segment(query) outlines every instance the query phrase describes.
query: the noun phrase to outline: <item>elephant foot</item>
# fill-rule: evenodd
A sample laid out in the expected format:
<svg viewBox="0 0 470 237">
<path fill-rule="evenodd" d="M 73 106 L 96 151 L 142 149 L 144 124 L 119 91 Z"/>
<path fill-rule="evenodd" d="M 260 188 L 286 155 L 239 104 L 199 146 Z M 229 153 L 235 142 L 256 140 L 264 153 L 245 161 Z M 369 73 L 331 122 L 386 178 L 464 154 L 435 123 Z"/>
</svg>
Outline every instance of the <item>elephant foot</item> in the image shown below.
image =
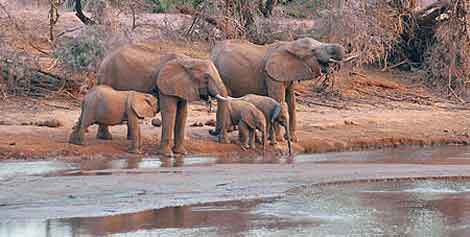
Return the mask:
<svg viewBox="0 0 470 237">
<path fill-rule="evenodd" d="M 291 132 L 290 140 L 293 142 L 298 142 L 298 137 L 296 136 L 297 135 Z"/>
<path fill-rule="evenodd" d="M 129 153 L 136 154 L 142 154 L 142 150 L 139 148 L 134 147 L 136 146 L 129 146 L 128 151 Z"/>
<path fill-rule="evenodd" d="M 248 146 L 252 149 L 256 149 L 256 147 L 255 143 L 253 143 Z"/>
<path fill-rule="evenodd" d="M 70 134 L 69 143 L 71 144 L 80 145 L 84 145 L 84 139 L 79 133 L 81 132 L 77 131 L 73 131 L 71 135 Z"/>
<path fill-rule="evenodd" d="M 219 143 L 226 144 L 231 144 L 231 143 L 227 138 L 223 137 L 219 137 L 218 140 Z"/>
<path fill-rule="evenodd" d="M 161 147 L 158 152 L 158 154 L 166 157 L 174 157 L 174 155 L 171 149 L 167 146 L 163 147 Z"/>
<path fill-rule="evenodd" d="M 78 138 L 74 137 L 72 137 L 69 139 L 69 143 L 71 144 L 80 145 L 84 145 L 84 143 L 83 139 Z"/>
<path fill-rule="evenodd" d="M 97 139 L 106 140 L 112 140 L 112 135 L 108 132 L 101 132 L 99 130 L 96 136 Z"/>
<path fill-rule="evenodd" d="M 250 146 L 247 144 L 240 144 L 241 149 L 244 151 L 246 151 L 250 149 Z"/>
<path fill-rule="evenodd" d="M 182 146 L 177 146 L 179 147 L 174 147 L 173 150 L 174 154 L 181 155 L 187 155 L 188 153 L 186 149 Z"/>
<path fill-rule="evenodd" d="M 279 134 L 279 135 L 276 136 L 276 141 L 282 142 L 286 141 L 287 138 Z"/>
</svg>

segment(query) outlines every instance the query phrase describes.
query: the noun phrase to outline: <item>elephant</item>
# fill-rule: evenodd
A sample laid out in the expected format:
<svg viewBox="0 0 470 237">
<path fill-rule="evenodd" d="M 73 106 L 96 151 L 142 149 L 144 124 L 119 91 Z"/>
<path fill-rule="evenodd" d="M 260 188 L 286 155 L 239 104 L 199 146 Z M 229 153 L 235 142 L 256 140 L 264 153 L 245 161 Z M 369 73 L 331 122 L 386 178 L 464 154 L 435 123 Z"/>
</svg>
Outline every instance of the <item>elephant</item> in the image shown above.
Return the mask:
<svg viewBox="0 0 470 237">
<path fill-rule="evenodd" d="M 236 40 L 228 40 L 220 42 L 214 47 L 211 54 L 212 60 L 217 68 L 224 83 L 228 90 L 230 96 L 239 97 L 249 94 L 254 94 L 268 96 L 281 103 L 287 102 L 289 114 L 290 133 L 292 141 L 297 141 L 296 126 L 296 114 L 295 81 L 313 80 L 328 72 L 330 63 L 341 64 L 345 56 L 345 51 L 344 47 L 338 44 L 323 43 L 310 38 L 302 38 L 294 41 L 284 42 L 279 42 L 269 45 L 256 45 L 246 41 Z M 213 135 L 218 135 L 221 124 L 217 124 L 215 132 L 210 133 Z M 278 131 L 277 139 L 282 141 L 282 137 Z"/>
<path fill-rule="evenodd" d="M 253 94 L 249 94 L 242 97 L 237 98 L 229 97 L 230 99 L 235 100 L 240 100 L 248 102 L 254 105 L 261 111 L 262 111 L 266 119 L 267 127 L 269 136 L 267 137 L 272 145 L 277 144 L 275 137 L 275 130 L 280 126 L 284 127 L 285 131 L 285 136 L 288 143 L 289 153 L 292 154 L 292 145 L 290 140 L 289 127 L 289 118 L 287 104 L 278 102 L 272 98 L 266 96 L 262 96 Z M 219 135 L 219 141 L 225 141 L 226 134 L 221 132 L 217 135 Z M 215 130 L 210 130 L 211 135 L 212 134 L 216 133 Z"/>
<path fill-rule="evenodd" d="M 158 105 L 157 100 L 153 95 L 130 91 L 117 91 L 108 86 L 103 85 L 99 85 L 90 90 L 84 98 L 81 107 L 81 113 L 79 119 L 70 136 L 69 143 L 74 144 L 83 145 L 85 131 L 89 126 L 94 124 L 105 125 L 120 125 L 123 121 L 127 121 L 128 131 L 131 131 L 131 144 L 129 148 L 129 152 L 134 153 L 140 153 L 142 141 L 141 141 L 139 121 L 137 120 L 147 117 L 154 117 L 158 110 Z"/>
<path fill-rule="evenodd" d="M 239 129 L 239 141 L 242 148 L 256 148 L 255 143 L 255 138 L 256 130 L 258 130 L 262 133 L 263 147 L 263 151 L 267 150 L 266 149 L 267 137 L 266 120 L 265 115 L 254 105 L 246 101 L 238 99 L 231 98 L 227 98 L 219 95 L 216 95 L 218 105 L 223 104 L 225 105 L 217 108 L 223 108 L 223 110 L 225 121 L 220 121 L 222 125 L 221 129 L 221 133 L 226 134 L 228 129 L 233 125 L 237 125 Z"/>
<path fill-rule="evenodd" d="M 183 155 L 188 153 L 184 147 L 184 135 L 188 111 L 188 103 L 197 100 L 208 100 L 210 96 L 220 95 L 227 96 L 228 92 L 215 66 L 211 60 L 197 59 L 182 55 L 171 53 L 161 53 L 156 49 L 143 44 L 125 46 L 116 50 L 104 58 L 97 75 L 97 84 L 110 86 L 117 90 L 132 90 L 142 92 L 151 93 L 157 96 L 162 117 L 162 130 L 159 153 L 166 156 L 177 154 Z M 103 139 L 112 139 L 106 126 L 100 126 L 97 137 Z"/>
</svg>

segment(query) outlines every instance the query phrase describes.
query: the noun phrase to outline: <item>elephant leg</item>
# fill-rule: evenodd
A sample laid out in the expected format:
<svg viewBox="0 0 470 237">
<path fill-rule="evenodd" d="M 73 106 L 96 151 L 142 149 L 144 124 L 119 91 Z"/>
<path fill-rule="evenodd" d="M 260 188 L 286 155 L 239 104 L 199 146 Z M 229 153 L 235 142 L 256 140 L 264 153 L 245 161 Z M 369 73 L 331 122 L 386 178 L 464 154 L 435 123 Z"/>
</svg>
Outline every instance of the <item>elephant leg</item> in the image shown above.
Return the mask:
<svg viewBox="0 0 470 237">
<path fill-rule="evenodd" d="M 261 130 L 262 136 L 263 152 L 267 151 L 266 150 L 267 140 L 267 132 L 265 128 Z"/>
<path fill-rule="evenodd" d="M 171 149 L 172 142 L 174 138 L 174 133 L 176 116 L 178 99 L 176 97 L 168 96 L 161 96 L 160 101 L 162 121 L 162 131 L 159 152 L 159 154 L 166 156 L 173 156 L 173 153 Z"/>
<path fill-rule="evenodd" d="M 133 136 L 132 131 L 129 127 L 129 120 L 127 126 L 128 127 L 127 132 L 127 140 L 132 140 Z"/>
<path fill-rule="evenodd" d="M 184 145 L 185 129 L 187 121 L 188 108 L 187 101 L 182 100 L 184 101 L 179 101 L 178 104 L 176 116 L 176 120 L 175 133 L 174 142 L 175 146 L 172 151 L 176 154 L 185 155 L 188 153 L 184 147 Z"/>
<path fill-rule="evenodd" d="M 255 140 L 256 140 L 255 135 L 256 137 L 256 129 L 250 128 L 249 129 L 249 146 L 253 149 L 257 148 L 256 147 Z"/>
<path fill-rule="evenodd" d="M 275 139 L 276 141 L 283 142 L 285 140 L 283 135 L 282 134 L 282 128 L 277 122 L 274 126 L 273 124 L 274 129 Z"/>
<path fill-rule="evenodd" d="M 217 107 L 216 118 L 216 125 L 215 129 L 213 129 L 209 130 L 209 133 L 214 136 L 218 136 L 218 141 L 221 143 L 229 143 L 227 139 L 227 135 L 228 125 L 225 124 L 227 119 L 228 118 L 226 117 L 231 115 L 227 114 L 226 103 L 222 102 L 223 101 L 218 101 Z"/>
<path fill-rule="evenodd" d="M 69 138 L 69 143 L 79 145 L 83 145 L 84 143 L 84 139 L 85 133 L 87 129 L 90 125 L 94 123 L 93 115 L 89 114 L 85 109 L 84 111 L 84 106 L 82 106 L 82 110 L 79 119 L 73 128 L 73 130 Z"/>
<path fill-rule="evenodd" d="M 242 146 L 244 148 L 248 148 L 248 143 L 249 129 L 247 125 L 247 124 L 242 121 L 241 120 L 238 126 L 239 128 L 238 134 L 239 132 L 239 140 L 240 146 Z"/>
<path fill-rule="evenodd" d="M 268 96 L 274 99 L 280 103 L 282 103 L 286 101 L 286 84 L 281 82 L 271 81 L 273 80 L 267 80 L 268 92 Z M 283 141 L 284 139 L 282 138 L 281 131 L 280 127 L 278 123 L 274 124 L 275 128 L 274 129 L 277 141 Z"/>
<path fill-rule="evenodd" d="M 276 123 L 273 123 L 269 122 L 268 125 L 268 139 L 270 140 L 270 144 L 272 145 L 276 145 L 277 144 L 277 140 L 275 134 L 276 136 L 276 131 L 275 127 Z"/>
<path fill-rule="evenodd" d="M 100 123 L 96 137 L 97 139 L 108 140 L 112 140 L 112 136 L 107 125 L 101 125 Z"/>
<path fill-rule="evenodd" d="M 128 136 L 130 132 L 131 138 L 131 143 L 128 149 L 130 153 L 141 153 L 141 147 L 142 143 L 141 138 L 141 133 L 138 119 L 136 115 L 132 114 L 133 115 L 128 115 L 128 120 L 127 124 L 128 130 Z"/>
<path fill-rule="evenodd" d="M 289 126 L 291 141 L 295 142 L 299 141 L 296 135 L 296 99 L 294 87 L 294 83 L 291 83 L 287 90 L 286 97 L 288 107 L 289 117 Z"/>
</svg>

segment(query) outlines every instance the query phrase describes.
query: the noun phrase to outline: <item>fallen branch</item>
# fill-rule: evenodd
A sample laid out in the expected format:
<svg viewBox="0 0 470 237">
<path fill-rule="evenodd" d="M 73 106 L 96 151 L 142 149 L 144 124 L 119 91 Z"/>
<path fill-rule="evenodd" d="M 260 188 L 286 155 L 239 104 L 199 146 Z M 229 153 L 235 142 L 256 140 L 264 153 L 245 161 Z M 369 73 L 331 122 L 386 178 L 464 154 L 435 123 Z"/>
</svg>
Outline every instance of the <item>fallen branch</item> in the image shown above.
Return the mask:
<svg viewBox="0 0 470 237">
<path fill-rule="evenodd" d="M 464 104 L 466 103 L 463 99 L 459 97 L 451 87 L 449 84 L 448 88 L 451 93 L 460 103 Z"/>
<path fill-rule="evenodd" d="M 42 102 L 44 105 L 57 108 L 61 109 L 72 110 L 73 110 L 73 108 L 65 106 L 58 105 L 47 103 L 49 102 Z"/>
<path fill-rule="evenodd" d="M 389 67 L 385 67 L 380 71 L 384 72 L 388 70 L 390 70 L 394 68 L 398 67 L 408 62 L 408 59 L 406 59 L 396 64 Z"/>
<path fill-rule="evenodd" d="M 356 75 L 364 78 L 367 78 L 367 75 L 357 72 L 353 72 L 355 71 L 349 73 L 352 75 Z"/>
<path fill-rule="evenodd" d="M 316 105 L 326 107 L 328 107 L 340 110 L 347 108 L 343 105 L 341 106 L 330 104 L 324 103 L 322 102 L 308 101 L 302 98 L 298 98 L 296 99 L 305 104 L 312 105 Z"/>
<path fill-rule="evenodd" d="M 79 27 L 75 27 L 70 29 L 65 30 L 61 32 L 56 35 L 56 38 L 58 38 L 66 34 L 67 33 L 73 32 L 75 31 L 83 28 L 83 26 L 77 26 Z"/>
</svg>

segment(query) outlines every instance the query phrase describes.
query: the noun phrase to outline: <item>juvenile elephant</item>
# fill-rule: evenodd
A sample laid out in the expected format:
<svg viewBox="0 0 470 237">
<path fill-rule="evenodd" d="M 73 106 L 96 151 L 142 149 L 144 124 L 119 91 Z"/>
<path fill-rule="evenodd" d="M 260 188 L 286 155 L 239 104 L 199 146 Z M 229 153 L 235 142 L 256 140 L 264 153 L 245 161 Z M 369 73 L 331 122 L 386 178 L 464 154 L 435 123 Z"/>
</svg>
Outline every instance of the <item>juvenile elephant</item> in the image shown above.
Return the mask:
<svg viewBox="0 0 470 237">
<path fill-rule="evenodd" d="M 69 143 L 83 145 L 84 143 L 84 135 L 85 131 L 89 126 L 94 124 L 105 125 L 120 125 L 123 121 L 127 121 L 128 130 L 132 136 L 130 138 L 132 142 L 129 148 L 129 152 L 136 153 L 140 153 L 141 144 L 140 127 L 137 120 L 147 117 L 154 117 L 158 110 L 157 99 L 151 95 L 132 91 L 117 91 L 108 86 L 101 85 L 95 87 L 89 91 L 82 102 L 81 109 L 81 113 L 79 119 L 70 136 Z"/>
<path fill-rule="evenodd" d="M 289 118 L 287 104 L 278 102 L 272 98 L 266 96 L 262 96 L 253 94 L 249 94 L 242 97 L 236 98 L 228 97 L 232 100 L 240 100 L 248 102 L 256 106 L 264 115 L 266 119 L 269 138 L 272 144 L 276 144 L 275 131 L 280 128 L 280 126 L 284 127 L 285 131 L 285 136 L 288 142 L 289 153 L 293 152 L 292 151 L 292 147 L 290 139 L 289 128 Z M 219 141 L 225 142 L 225 136 L 227 135 L 222 132 L 218 133 L 214 130 L 210 130 L 210 134 L 219 135 Z M 218 115 L 219 119 L 225 115 Z M 219 110 L 223 112 L 223 108 Z"/>
<path fill-rule="evenodd" d="M 162 132 L 159 153 L 168 156 L 172 156 L 173 152 L 179 154 L 187 154 L 184 145 L 184 133 L 187 119 L 188 103 L 201 99 L 206 100 L 211 96 L 219 95 L 228 96 L 227 91 L 214 64 L 209 60 L 196 59 L 181 55 L 169 53 L 165 54 L 160 53 L 155 47 L 143 44 L 126 46 L 118 49 L 106 57 L 100 66 L 98 74 L 98 84 L 108 85 L 117 90 L 132 90 L 156 94 L 158 98 L 162 116 Z M 112 139 L 106 126 L 100 126 L 97 137 L 104 139 Z"/>
<path fill-rule="evenodd" d="M 266 119 L 264 114 L 254 105 L 246 101 L 232 98 L 227 98 L 217 95 L 216 98 L 219 105 L 223 104 L 224 121 L 220 121 L 221 125 L 221 133 L 226 134 L 230 126 L 238 125 L 239 131 L 239 137 L 240 145 L 245 148 L 255 148 L 255 138 L 256 130 L 258 130 L 262 133 L 263 145 L 263 150 L 267 149 L 266 148 L 267 136 L 266 123 Z"/>
<path fill-rule="evenodd" d="M 235 40 L 228 40 L 218 43 L 212 51 L 212 59 L 220 74 L 231 96 L 240 97 L 249 94 L 254 94 L 268 96 L 281 103 L 287 102 L 289 113 L 290 134 L 293 141 L 297 140 L 296 135 L 296 102 L 294 90 L 294 81 L 311 80 L 317 78 L 327 71 L 330 63 L 341 63 L 345 55 L 345 51 L 344 47 L 338 44 L 329 44 L 320 42 L 310 38 L 303 38 L 294 41 L 286 42 L 280 42 L 265 46 L 257 45 L 245 41 Z M 216 135 L 220 130 L 220 124 L 217 124 L 215 133 L 211 134 Z M 282 139 L 279 133 L 277 139 Z"/>
</svg>

